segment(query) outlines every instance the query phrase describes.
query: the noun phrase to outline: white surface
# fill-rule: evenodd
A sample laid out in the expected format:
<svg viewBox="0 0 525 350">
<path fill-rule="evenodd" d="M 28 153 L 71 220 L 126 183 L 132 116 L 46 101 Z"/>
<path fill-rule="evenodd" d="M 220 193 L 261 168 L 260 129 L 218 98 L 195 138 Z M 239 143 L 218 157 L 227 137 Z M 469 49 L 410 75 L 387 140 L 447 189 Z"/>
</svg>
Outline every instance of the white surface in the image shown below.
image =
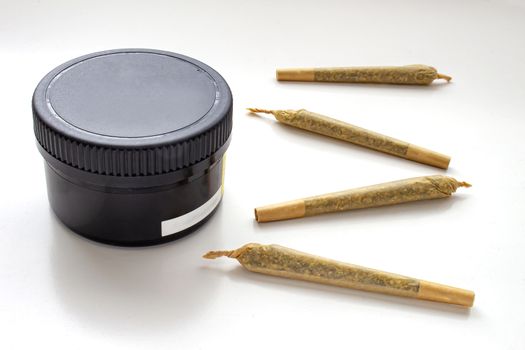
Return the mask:
<svg viewBox="0 0 525 350">
<path fill-rule="evenodd" d="M 1 1 L 0 8 L 1 183 L 0 220 L 0 348 L 171 349 L 393 348 L 416 349 L 525 349 L 525 159 L 523 137 L 525 129 L 525 6 L 523 1 L 300 1 L 235 1 L 87 1 Z M 63 61 L 94 51 L 125 47 L 146 47 L 175 51 L 200 59 L 217 69 L 230 84 L 235 100 L 233 140 L 228 155 L 224 200 L 214 217 L 198 232 L 172 244 L 144 249 L 124 249 L 92 243 L 63 228 L 48 207 L 42 161 L 33 141 L 30 99 L 33 89 L 44 74 Z M 253 221 L 253 207 L 278 201 L 402 178 L 446 172 L 287 128 L 268 119 L 247 116 L 244 107 L 306 108 L 452 155 L 452 164 L 447 174 L 472 183 L 472 189 L 460 189 L 452 199 L 262 225 Z M 275 243 L 324 256 L 474 290 L 478 294 L 471 312 L 437 304 L 278 279 L 246 272 L 233 260 L 205 261 L 200 256 L 209 249 L 233 249 L 247 242 Z M 397 65 L 427 63 L 454 77 L 453 83 L 424 87 L 366 86 L 278 83 L 273 79 L 276 66 Z"/>
</svg>

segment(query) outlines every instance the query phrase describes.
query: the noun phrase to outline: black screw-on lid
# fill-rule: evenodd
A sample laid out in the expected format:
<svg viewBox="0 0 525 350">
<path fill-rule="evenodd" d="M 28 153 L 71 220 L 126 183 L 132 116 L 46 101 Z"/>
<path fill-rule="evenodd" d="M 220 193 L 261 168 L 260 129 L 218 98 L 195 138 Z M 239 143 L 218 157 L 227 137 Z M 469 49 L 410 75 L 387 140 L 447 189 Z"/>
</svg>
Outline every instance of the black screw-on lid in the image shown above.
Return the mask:
<svg viewBox="0 0 525 350">
<path fill-rule="evenodd" d="M 120 176 L 138 176 L 162 174 L 190 166 L 211 156 L 228 141 L 232 126 L 232 96 L 227 83 L 216 71 L 201 62 L 185 56 L 169 52 L 145 49 L 119 49 L 90 54 L 70 61 L 56 68 L 45 76 L 36 88 L 33 98 L 34 129 L 37 140 L 44 150 L 62 162 L 82 170 L 100 174 Z"/>
</svg>

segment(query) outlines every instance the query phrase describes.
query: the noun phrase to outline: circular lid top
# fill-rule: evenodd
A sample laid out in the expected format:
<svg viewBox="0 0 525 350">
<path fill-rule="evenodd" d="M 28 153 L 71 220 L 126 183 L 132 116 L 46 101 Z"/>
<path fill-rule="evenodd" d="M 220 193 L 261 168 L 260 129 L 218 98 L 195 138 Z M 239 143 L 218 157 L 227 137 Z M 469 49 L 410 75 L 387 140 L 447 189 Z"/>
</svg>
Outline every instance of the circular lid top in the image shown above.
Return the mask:
<svg viewBox="0 0 525 350">
<path fill-rule="evenodd" d="M 231 132 L 232 98 L 228 85 L 218 73 L 203 63 L 188 57 L 169 52 L 145 49 L 122 49 L 95 53 L 72 60 L 58 67 L 45 76 L 36 88 L 33 98 L 33 112 L 36 138 L 44 150 L 63 162 L 86 171 L 108 175 L 129 176 L 162 174 L 189 166 L 210 156 L 226 143 Z"/>
</svg>

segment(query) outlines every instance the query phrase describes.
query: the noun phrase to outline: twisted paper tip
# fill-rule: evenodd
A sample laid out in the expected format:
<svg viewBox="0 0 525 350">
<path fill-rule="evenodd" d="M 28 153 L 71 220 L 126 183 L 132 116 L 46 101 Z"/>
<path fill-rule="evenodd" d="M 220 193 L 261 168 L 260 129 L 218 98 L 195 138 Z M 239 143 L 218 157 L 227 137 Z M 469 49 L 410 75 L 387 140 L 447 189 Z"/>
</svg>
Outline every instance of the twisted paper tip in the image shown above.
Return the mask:
<svg viewBox="0 0 525 350">
<path fill-rule="evenodd" d="M 216 258 L 225 256 L 228 257 L 232 257 L 234 251 L 230 250 L 229 251 L 225 250 L 227 251 L 210 251 L 203 255 L 203 258 L 208 259 L 216 259 Z"/>
<path fill-rule="evenodd" d="M 472 187 L 472 185 L 470 183 L 466 182 L 458 182 L 458 187 L 464 187 L 469 188 L 467 187 Z"/>
<path fill-rule="evenodd" d="M 237 259 L 239 257 L 243 254 L 252 249 L 260 247 L 261 245 L 257 243 L 249 243 L 237 249 L 233 250 L 226 250 L 210 251 L 203 255 L 203 258 L 208 259 L 216 259 L 216 258 L 225 256 L 231 258 Z"/>
<path fill-rule="evenodd" d="M 451 177 L 440 175 L 432 176 L 425 177 L 427 181 L 429 181 L 437 191 L 442 193 L 447 196 L 451 196 L 459 187 L 467 187 L 465 188 L 471 187 L 471 183 L 457 181 L 456 179 Z"/>
<path fill-rule="evenodd" d="M 245 108 L 252 113 L 261 113 L 272 114 L 275 112 L 272 110 L 256 108 Z"/>
<path fill-rule="evenodd" d="M 453 77 L 444 74 L 438 73 L 437 74 L 437 79 L 443 79 L 447 81 L 448 83 L 452 78 Z"/>
<path fill-rule="evenodd" d="M 203 255 L 203 258 L 208 259 L 215 259 L 223 256 L 236 259 L 238 257 L 244 252 L 245 248 L 241 246 L 241 248 L 233 250 L 228 250 L 210 251 Z"/>
</svg>

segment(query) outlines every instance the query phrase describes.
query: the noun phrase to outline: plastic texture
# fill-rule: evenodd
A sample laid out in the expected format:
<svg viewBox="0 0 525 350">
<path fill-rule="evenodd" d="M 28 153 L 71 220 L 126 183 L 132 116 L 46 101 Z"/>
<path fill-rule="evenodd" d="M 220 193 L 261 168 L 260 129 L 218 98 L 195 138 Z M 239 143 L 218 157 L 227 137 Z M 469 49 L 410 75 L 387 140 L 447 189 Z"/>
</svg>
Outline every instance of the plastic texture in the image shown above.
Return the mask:
<svg viewBox="0 0 525 350">
<path fill-rule="evenodd" d="M 169 52 L 145 49 L 119 49 L 90 54 L 70 61 L 56 68 L 44 77 L 37 87 L 33 97 L 34 130 L 39 150 L 46 162 L 46 174 L 49 201 L 59 219 L 72 230 L 90 239 L 116 245 L 139 246 L 163 243 L 183 236 L 193 231 L 211 216 L 222 196 L 223 156 L 229 144 L 232 127 L 232 97 L 228 85 L 218 73 L 203 63 L 188 57 Z M 183 227 L 178 223 L 176 232 L 166 232 L 166 222 L 187 222 L 181 219 L 192 217 L 191 226 Z"/>
<path fill-rule="evenodd" d="M 232 130 L 232 97 L 228 85 L 218 73 L 201 62 L 185 56 L 158 50 L 126 49 L 101 52 L 77 58 L 58 67 L 45 76 L 36 89 L 33 98 L 34 131 L 38 142 L 48 153 L 63 162 L 76 168 L 94 173 L 119 176 L 141 176 L 167 173 L 189 166 L 210 156 L 226 142 Z"/>
</svg>

